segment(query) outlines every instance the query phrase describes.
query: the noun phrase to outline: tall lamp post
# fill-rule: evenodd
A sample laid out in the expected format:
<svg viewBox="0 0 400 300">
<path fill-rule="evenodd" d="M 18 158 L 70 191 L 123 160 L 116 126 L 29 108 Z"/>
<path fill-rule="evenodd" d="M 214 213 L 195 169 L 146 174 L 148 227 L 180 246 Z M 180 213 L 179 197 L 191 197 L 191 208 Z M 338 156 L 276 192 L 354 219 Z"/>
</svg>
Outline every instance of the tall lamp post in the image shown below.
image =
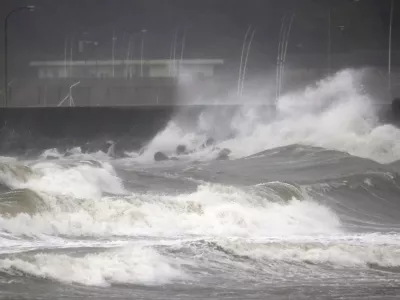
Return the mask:
<svg viewBox="0 0 400 300">
<path fill-rule="evenodd" d="M 133 60 L 134 58 L 135 46 L 136 40 L 141 33 L 142 35 L 142 31 L 139 32 L 131 33 L 129 38 L 127 54 L 126 60 L 127 62 Z M 132 64 L 130 63 L 128 67 L 128 63 L 126 67 L 127 69 L 127 78 L 132 78 L 133 74 L 132 73 Z M 136 69 L 135 70 L 135 74 L 137 74 Z"/>
<path fill-rule="evenodd" d="M 142 29 L 141 31 L 142 35 L 141 48 L 141 77 L 143 77 L 143 63 L 144 41 L 145 35 L 147 31 L 146 29 Z"/>
<path fill-rule="evenodd" d="M 117 38 L 115 35 L 115 32 L 113 32 L 112 43 L 112 76 L 114 79 L 115 75 L 115 45 Z"/>
<path fill-rule="evenodd" d="M 5 49 L 4 54 L 4 66 L 5 64 L 4 70 L 5 74 L 4 75 L 4 97 L 5 101 L 4 104 L 6 108 L 8 105 L 8 21 L 12 14 L 13 14 L 20 11 L 26 10 L 30 11 L 34 11 L 35 7 L 36 6 L 28 5 L 30 6 L 25 6 L 16 8 L 12 10 L 12 11 L 8 13 L 5 19 L 5 23 L 4 28 L 5 32 L 4 39 L 4 45 Z"/>
<path fill-rule="evenodd" d="M 331 23 L 332 19 L 331 8 L 329 8 L 328 13 L 328 47 L 327 51 L 328 67 L 328 76 L 332 75 L 331 74 L 331 65 L 332 63 L 331 58 L 332 46 L 331 33 L 332 35 L 331 28 L 332 30 Z"/>
<path fill-rule="evenodd" d="M 390 7 L 390 17 L 389 32 L 388 59 L 388 89 L 390 94 L 391 92 L 392 87 L 391 68 L 392 48 L 392 32 L 393 18 L 394 6 L 394 2 L 395 1 L 391 0 Z"/>
</svg>

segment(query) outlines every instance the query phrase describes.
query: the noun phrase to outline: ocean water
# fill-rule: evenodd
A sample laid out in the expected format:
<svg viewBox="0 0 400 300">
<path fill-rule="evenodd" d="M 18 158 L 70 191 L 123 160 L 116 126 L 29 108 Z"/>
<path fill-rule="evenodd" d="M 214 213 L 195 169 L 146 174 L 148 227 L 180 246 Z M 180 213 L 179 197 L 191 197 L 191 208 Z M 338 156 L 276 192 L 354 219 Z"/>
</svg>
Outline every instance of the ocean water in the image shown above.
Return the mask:
<svg viewBox="0 0 400 300">
<path fill-rule="evenodd" d="M 197 119 L 183 122 L 179 114 L 142 149 L 126 153 L 125 158 L 113 158 L 110 152 L 83 153 L 79 148 L 71 149 L 67 154 L 55 149 L 49 149 L 35 157 L 0 157 L 0 299 L 319 299 L 400 299 L 400 129 L 379 121 L 371 98 L 360 89 L 355 71 L 343 71 L 306 89 L 283 95 L 273 112 L 245 106 L 234 113 L 224 114 L 210 108 Z M 157 150 L 177 159 L 155 163 L 153 156 Z M 218 153 L 223 148 L 231 149 L 230 160 L 217 160 Z M 187 146 L 187 154 L 176 155 L 175 150 L 178 144 Z M 208 137 L 215 138 L 215 145 L 203 146 Z"/>
</svg>

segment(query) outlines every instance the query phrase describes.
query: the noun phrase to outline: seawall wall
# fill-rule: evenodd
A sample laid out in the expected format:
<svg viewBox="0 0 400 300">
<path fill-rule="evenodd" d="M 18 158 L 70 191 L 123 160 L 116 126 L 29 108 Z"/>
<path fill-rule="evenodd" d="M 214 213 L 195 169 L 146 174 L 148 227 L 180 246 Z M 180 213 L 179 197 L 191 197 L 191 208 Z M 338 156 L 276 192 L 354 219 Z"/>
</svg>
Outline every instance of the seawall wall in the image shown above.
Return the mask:
<svg viewBox="0 0 400 300">
<path fill-rule="evenodd" d="M 0 155 L 21 155 L 29 151 L 40 151 L 51 148 L 70 148 L 76 146 L 80 146 L 92 151 L 105 150 L 107 140 L 112 140 L 117 143 L 119 149 L 133 150 L 141 147 L 167 125 L 168 121 L 178 112 L 188 120 L 193 122 L 205 110 L 211 109 L 215 112 L 222 111 L 221 118 L 229 118 L 233 112 L 243 107 L 242 105 L 194 105 L 190 106 L 152 106 L 108 107 L 49 107 L 17 108 L 0 108 Z M 381 122 L 399 123 L 400 117 L 400 99 L 393 106 L 387 105 L 379 106 Z M 270 111 L 271 106 L 267 106 Z M 265 105 L 259 105 L 265 108 Z"/>
</svg>

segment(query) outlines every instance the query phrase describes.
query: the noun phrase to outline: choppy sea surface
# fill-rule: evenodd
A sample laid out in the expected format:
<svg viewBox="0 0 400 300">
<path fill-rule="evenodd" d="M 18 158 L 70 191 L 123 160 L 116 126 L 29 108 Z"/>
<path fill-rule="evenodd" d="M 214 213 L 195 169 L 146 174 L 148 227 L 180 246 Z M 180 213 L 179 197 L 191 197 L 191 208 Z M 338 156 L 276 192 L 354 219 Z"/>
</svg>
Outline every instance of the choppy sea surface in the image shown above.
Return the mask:
<svg viewBox="0 0 400 300">
<path fill-rule="evenodd" d="M 114 158 L 111 151 L 87 153 L 78 148 L 70 149 L 67 153 L 51 148 L 36 156 L 0 157 L 0 299 L 400 299 L 400 130 L 392 125 L 379 122 L 376 118 L 371 99 L 357 89 L 352 72 L 343 72 L 303 91 L 285 95 L 279 101 L 274 115 L 245 107 L 229 118 L 207 111 L 191 124 L 183 124 L 174 119 L 141 150 L 125 153 L 124 157 Z M 155 163 L 153 156 L 157 150 L 174 159 Z M 231 151 L 228 160 L 217 160 L 218 152 L 225 147 Z M 185 145 L 188 152 L 179 155 L 175 153 L 176 145 Z M 203 145 L 208 137 L 213 137 L 215 144 Z"/>
</svg>

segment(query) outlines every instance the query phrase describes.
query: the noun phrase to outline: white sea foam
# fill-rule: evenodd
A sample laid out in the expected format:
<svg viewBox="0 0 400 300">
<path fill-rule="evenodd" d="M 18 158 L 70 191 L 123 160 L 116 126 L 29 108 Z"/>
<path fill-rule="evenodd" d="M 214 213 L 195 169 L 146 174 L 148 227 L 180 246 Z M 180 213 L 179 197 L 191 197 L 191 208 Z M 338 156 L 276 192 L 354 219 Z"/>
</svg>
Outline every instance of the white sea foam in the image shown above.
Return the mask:
<svg viewBox="0 0 400 300">
<path fill-rule="evenodd" d="M 21 214 L 11 218 L 0 218 L 0 228 L 15 234 L 40 235 L 98 236 L 125 235 L 129 236 L 142 235 L 178 236 L 187 234 L 215 236 L 254 236 L 312 234 L 335 234 L 341 232 L 341 225 L 337 216 L 326 207 L 318 204 L 304 195 L 305 200 L 301 201 L 294 199 L 286 203 L 272 202 L 254 193 L 231 187 L 210 184 L 201 186 L 196 192 L 174 196 L 151 194 L 133 194 L 126 196 L 91 198 L 80 200 L 68 197 L 58 197 L 54 195 L 46 195 L 45 200 L 49 205 L 49 210 L 33 215 Z M 60 193 L 65 193 L 63 186 Z"/>
<path fill-rule="evenodd" d="M 400 267 L 399 241 L 397 236 L 347 236 L 337 215 L 327 207 L 314 201 L 300 189 L 301 197 L 279 202 L 278 195 L 261 194 L 249 188 L 241 188 L 212 184 L 203 184 L 194 192 L 175 195 L 129 192 L 125 190 L 122 182 L 109 162 L 76 162 L 80 159 L 108 158 L 105 153 L 83 154 L 76 148 L 68 158 L 52 150 L 44 153 L 42 157 L 59 157 L 57 161 L 31 162 L 29 169 L 14 161 L 6 161 L 0 172 L 0 180 L 12 188 L 27 188 L 36 192 L 46 205 L 42 210 L 28 214 L 23 213 L 11 216 L 0 216 L 0 253 L 7 253 L 0 260 L 0 271 L 34 276 L 69 283 L 102 286 L 114 284 L 135 284 L 154 285 L 189 279 L 177 258 L 173 259 L 149 246 L 127 246 L 125 242 L 132 239 L 160 242 L 160 237 L 175 240 L 180 248 L 181 238 L 212 240 L 231 253 L 250 258 L 267 267 L 274 263 L 278 265 L 278 276 L 282 278 L 281 265 L 327 265 L 343 268 L 359 268 L 375 265 L 381 267 Z M 214 159 L 217 150 L 200 148 L 208 136 L 214 136 L 219 147 L 231 148 L 234 157 L 241 157 L 267 149 L 292 144 L 303 144 L 340 150 L 387 163 L 400 157 L 400 131 L 390 125 L 378 125 L 370 99 L 357 88 L 357 73 L 346 70 L 303 91 L 285 95 L 278 101 L 277 114 L 273 117 L 251 108 L 243 109 L 224 121 L 210 110 L 195 121 L 195 126 L 187 127 L 174 120 L 150 142 L 142 155 L 132 155 L 131 159 L 147 163 L 152 161 L 154 152 L 161 151 L 173 156 L 177 144 L 185 144 L 193 153 L 186 155 L 185 159 Z M 123 241 L 110 246 L 124 246 L 124 249 L 100 250 L 80 256 L 65 249 L 62 255 L 50 250 L 64 247 L 98 247 L 115 239 Z M 33 249 L 44 249 L 45 253 L 17 253 Z M 156 236 L 156 239 L 142 239 L 143 236 Z M 323 272 L 322 268 L 314 274 L 318 277 Z M 248 269 L 251 265 L 241 261 Z M 86 244 L 78 241 L 82 237 Z"/>
<path fill-rule="evenodd" d="M 67 196 L 82 199 L 82 198 L 99 199 L 104 192 L 116 194 L 121 194 L 125 193 L 122 182 L 115 172 L 113 167 L 108 163 L 99 163 L 95 165 L 87 163 L 77 163 L 66 165 L 58 164 L 54 162 L 40 162 L 34 164 L 28 168 L 22 165 L 10 166 L 15 170 L 22 170 L 24 175 L 23 179 L 19 176 L 14 175 L 17 172 L 1 172 L 2 179 L 14 188 L 27 188 L 42 194 L 46 194 L 56 196 Z"/>
<path fill-rule="evenodd" d="M 205 135 L 197 131 L 193 131 L 193 128 L 187 129 L 180 127 L 179 124 L 172 120 L 172 121 L 168 123 L 166 127 L 154 137 L 148 145 L 143 149 L 143 153 L 140 155 L 135 155 L 131 154 L 131 156 L 135 157 L 135 161 L 144 163 L 153 162 L 154 160 L 154 153 L 161 151 L 169 156 L 176 156 L 176 149 L 178 145 L 185 145 L 190 152 L 198 148 L 206 139 Z"/>
<path fill-rule="evenodd" d="M 40 157 L 44 159 L 55 158 L 60 159 L 58 158 L 62 158 L 64 154 L 59 152 L 58 149 L 54 148 L 52 148 L 46 150 L 41 153 Z"/>
<path fill-rule="evenodd" d="M 216 135 L 220 137 L 234 135 L 230 140 L 218 140 L 220 147 L 231 148 L 233 157 L 241 157 L 253 154 L 267 149 L 294 144 L 300 144 L 323 147 L 340 151 L 386 163 L 400 159 L 400 130 L 391 125 L 378 123 L 376 112 L 371 98 L 364 92 L 361 84 L 363 75 L 361 71 L 344 70 L 303 90 L 284 94 L 277 102 L 275 116 L 271 118 L 271 113 L 266 113 L 258 108 L 244 107 L 228 119 L 223 119 L 211 108 L 194 121 L 194 128 L 186 128 L 174 119 L 151 143 L 145 160 L 142 156 L 138 158 L 149 162 L 154 151 L 171 151 L 179 144 L 186 144 L 189 148 L 196 149 L 199 140 L 203 140 L 206 135 L 210 136 Z M 204 151 L 191 154 L 193 159 L 216 157 Z"/>
<path fill-rule="evenodd" d="M 181 270 L 179 261 L 163 256 L 152 248 L 140 247 L 128 247 L 123 249 L 102 251 L 98 253 L 94 253 L 88 254 L 82 257 L 76 257 L 64 254 L 41 253 L 28 256 L 0 259 L 0 270 L 12 274 L 17 274 L 21 272 L 33 276 L 60 281 L 66 283 L 74 283 L 92 286 L 108 286 L 112 284 L 127 284 L 154 285 L 165 284 L 180 279 L 186 278 L 185 274 Z"/>
<path fill-rule="evenodd" d="M 400 252 L 398 242 L 393 244 L 386 244 L 376 243 L 370 240 L 367 243 L 342 240 L 334 242 L 330 241 L 324 241 L 323 237 L 321 240 L 315 240 L 301 241 L 297 240 L 265 243 L 258 243 L 242 241 L 223 241 L 217 242 L 224 248 L 238 255 L 250 257 L 257 260 L 266 260 L 274 262 L 301 263 L 307 263 L 329 265 L 352 268 L 357 267 L 368 267 L 372 265 L 383 267 L 400 267 Z"/>
</svg>

